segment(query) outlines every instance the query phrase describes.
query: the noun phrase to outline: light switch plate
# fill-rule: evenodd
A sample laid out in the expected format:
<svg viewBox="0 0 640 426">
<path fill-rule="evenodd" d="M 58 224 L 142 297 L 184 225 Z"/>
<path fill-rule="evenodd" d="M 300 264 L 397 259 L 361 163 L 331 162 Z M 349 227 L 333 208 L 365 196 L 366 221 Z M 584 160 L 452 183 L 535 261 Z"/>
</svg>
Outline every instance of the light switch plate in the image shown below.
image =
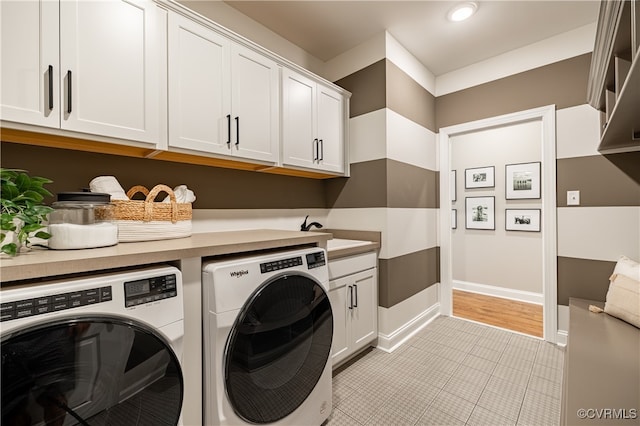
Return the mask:
<svg viewBox="0 0 640 426">
<path fill-rule="evenodd" d="M 580 191 L 576 190 L 574 191 L 567 191 L 567 205 L 571 206 L 571 205 L 575 206 L 580 205 Z"/>
</svg>

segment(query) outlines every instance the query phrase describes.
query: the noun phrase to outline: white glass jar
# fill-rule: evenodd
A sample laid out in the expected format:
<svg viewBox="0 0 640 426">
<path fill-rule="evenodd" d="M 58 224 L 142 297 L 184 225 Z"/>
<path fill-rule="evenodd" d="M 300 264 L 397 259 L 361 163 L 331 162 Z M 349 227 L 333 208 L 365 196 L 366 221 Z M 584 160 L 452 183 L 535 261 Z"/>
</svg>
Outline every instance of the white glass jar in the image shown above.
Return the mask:
<svg viewBox="0 0 640 426">
<path fill-rule="evenodd" d="M 80 249 L 110 246 L 118 244 L 118 227 L 113 221 L 113 206 L 110 202 L 110 194 L 86 192 L 64 192 L 58 194 L 57 201 L 52 204 L 53 211 L 49 214 L 49 223 L 48 227 L 51 238 L 47 241 L 50 249 Z"/>
</svg>

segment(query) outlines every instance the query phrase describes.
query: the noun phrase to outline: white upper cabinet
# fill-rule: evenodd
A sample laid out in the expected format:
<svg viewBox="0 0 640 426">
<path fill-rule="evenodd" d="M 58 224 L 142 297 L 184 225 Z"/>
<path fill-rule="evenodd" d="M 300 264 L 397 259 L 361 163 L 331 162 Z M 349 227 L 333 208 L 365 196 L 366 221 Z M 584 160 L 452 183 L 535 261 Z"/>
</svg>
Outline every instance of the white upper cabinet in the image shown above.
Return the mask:
<svg viewBox="0 0 640 426">
<path fill-rule="evenodd" d="M 169 116 L 169 146 L 210 153 L 229 154 L 231 140 L 229 123 L 231 116 L 231 97 L 229 56 L 230 52 L 230 40 L 200 24 L 174 13 L 169 13 L 168 47 L 169 70 L 168 74 Z"/>
<path fill-rule="evenodd" d="M 339 92 L 291 70 L 283 68 L 283 164 L 336 173 L 344 173 L 344 97 Z"/>
<path fill-rule="evenodd" d="M 0 3 L 0 37 L 1 41 L 0 56 L 1 60 L 0 117 L 3 120 L 56 128 L 60 127 L 59 78 L 59 3 L 45 0 L 39 1 L 2 1 Z"/>
<path fill-rule="evenodd" d="M 161 147 L 166 139 L 166 13 L 150 0 L 100 1 L 65 0 L 60 2 L 44 0 L 40 1 L 1 1 L 2 27 L 2 120 L 62 129 L 121 139 L 145 142 Z"/>
<path fill-rule="evenodd" d="M 212 30 L 172 12 L 169 19 L 169 146 L 207 153 L 228 155 L 274 163 L 278 161 L 279 131 L 279 67 L 277 63 L 266 57 L 240 45 Z"/>
<path fill-rule="evenodd" d="M 279 103 L 280 89 L 280 71 L 277 63 L 266 57 L 240 45 L 234 44 L 232 48 L 231 68 L 232 72 L 232 117 L 234 127 L 232 149 L 234 155 L 239 155 L 245 158 L 274 162 L 278 161 L 280 107 Z"/>
<path fill-rule="evenodd" d="M 61 125 L 63 129 L 151 143 L 166 142 L 166 14 L 154 2 L 147 0 L 107 1 L 66 1 L 60 1 L 60 82 L 63 110 Z"/>
</svg>

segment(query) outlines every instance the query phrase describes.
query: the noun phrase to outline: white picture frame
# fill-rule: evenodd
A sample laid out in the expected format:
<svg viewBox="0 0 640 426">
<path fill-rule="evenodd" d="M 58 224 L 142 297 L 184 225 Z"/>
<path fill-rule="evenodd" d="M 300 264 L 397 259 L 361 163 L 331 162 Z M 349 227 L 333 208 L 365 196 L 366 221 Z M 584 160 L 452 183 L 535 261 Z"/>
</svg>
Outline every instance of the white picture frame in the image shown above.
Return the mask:
<svg viewBox="0 0 640 426">
<path fill-rule="evenodd" d="M 541 162 L 530 162 L 532 163 L 507 164 L 505 174 L 505 186 L 506 184 L 505 196 L 507 200 L 522 199 L 541 199 Z"/>
<path fill-rule="evenodd" d="M 451 201 L 454 202 L 457 200 L 457 181 L 456 183 L 457 178 L 456 174 L 456 170 L 451 170 L 450 177 L 450 193 Z"/>
<path fill-rule="evenodd" d="M 465 228 L 468 229 L 491 230 L 495 230 L 495 196 L 483 196 L 481 197 L 465 197 Z"/>
<path fill-rule="evenodd" d="M 505 230 L 511 231 L 541 232 L 541 209 L 505 209 Z"/>
<path fill-rule="evenodd" d="M 486 167 L 465 169 L 465 189 L 484 188 L 495 188 L 495 166 L 490 166 Z"/>
</svg>

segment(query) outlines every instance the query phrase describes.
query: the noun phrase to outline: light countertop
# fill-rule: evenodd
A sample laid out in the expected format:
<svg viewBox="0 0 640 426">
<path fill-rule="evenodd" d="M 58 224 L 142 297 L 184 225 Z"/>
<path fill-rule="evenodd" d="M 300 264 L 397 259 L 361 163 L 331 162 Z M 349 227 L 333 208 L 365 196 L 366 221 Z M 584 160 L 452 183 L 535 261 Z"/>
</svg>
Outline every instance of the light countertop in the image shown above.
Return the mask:
<svg viewBox="0 0 640 426">
<path fill-rule="evenodd" d="M 4 257 L 0 260 L 0 278 L 4 284 L 11 281 L 37 279 L 52 276 L 87 272 L 163 262 L 195 257 L 205 257 L 303 245 L 314 245 L 326 247 L 326 241 L 332 238 L 332 234 L 325 232 L 308 232 L 258 229 L 252 230 L 199 233 L 187 238 L 174 239 L 145 242 L 123 243 L 110 247 L 79 250 L 49 250 L 36 248 L 12 258 Z"/>
</svg>

